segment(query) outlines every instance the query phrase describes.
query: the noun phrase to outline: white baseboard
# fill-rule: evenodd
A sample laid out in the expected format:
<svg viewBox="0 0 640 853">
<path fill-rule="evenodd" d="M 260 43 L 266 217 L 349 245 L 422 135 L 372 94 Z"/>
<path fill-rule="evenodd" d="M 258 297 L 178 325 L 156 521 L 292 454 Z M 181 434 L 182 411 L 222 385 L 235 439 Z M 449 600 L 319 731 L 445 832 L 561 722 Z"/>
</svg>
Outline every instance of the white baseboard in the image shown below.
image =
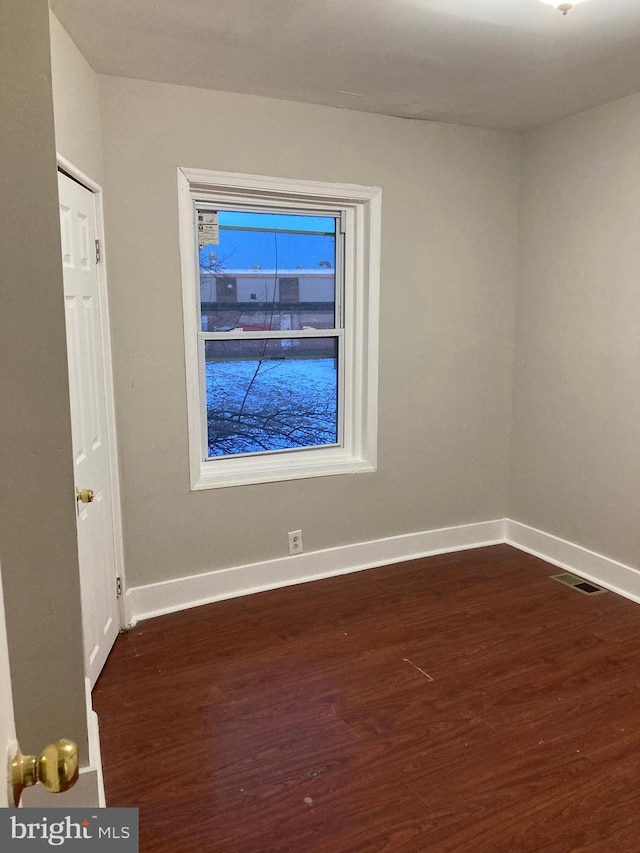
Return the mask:
<svg viewBox="0 0 640 853">
<path fill-rule="evenodd" d="M 132 626 L 141 620 L 226 599 L 428 556 L 505 543 L 571 572 L 634 601 L 640 603 L 640 571 L 577 545 L 510 519 L 489 521 L 397 536 L 224 569 L 132 588 L 126 591 L 124 605 L 126 624 Z"/>
<path fill-rule="evenodd" d="M 505 542 L 519 549 L 542 559 L 551 564 L 561 568 L 634 601 L 640 604 L 640 571 L 631 567 L 550 534 L 509 519 L 505 519 Z"/>
<path fill-rule="evenodd" d="M 333 548 L 210 572 L 128 589 L 125 598 L 125 617 L 128 625 L 134 625 L 137 621 L 221 600 L 310 581 L 438 554 L 504 543 L 504 519 L 403 535 Z"/>
<path fill-rule="evenodd" d="M 101 750 L 98 715 L 93 709 L 91 691 L 91 682 L 90 678 L 85 678 L 87 714 L 89 757 L 89 767 L 84 771 L 95 773 L 95 788 L 97 800 L 96 805 L 101 808 L 106 806 Z"/>
</svg>

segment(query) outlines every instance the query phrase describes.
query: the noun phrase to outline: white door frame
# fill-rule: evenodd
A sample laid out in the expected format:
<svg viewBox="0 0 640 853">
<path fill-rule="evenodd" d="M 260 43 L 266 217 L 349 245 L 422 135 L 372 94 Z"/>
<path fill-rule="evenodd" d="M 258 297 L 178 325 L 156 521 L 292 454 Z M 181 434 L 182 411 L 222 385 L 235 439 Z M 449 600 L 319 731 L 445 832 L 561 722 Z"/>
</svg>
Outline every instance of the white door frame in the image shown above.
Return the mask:
<svg viewBox="0 0 640 853">
<path fill-rule="evenodd" d="M 0 752 L 0 759 L 3 763 L 3 768 L 0 774 L 0 808 L 13 807 L 9 763 L 16 755 L 18 746 L 16 738 L 9 659 L 1 574 L 0 575 L 0 688 L 1 692 L 0 705 L 0 737 L 2 741 Z"/>
<path fill-rule="evenodd" d="M 106 427 L 109 446 L 109 474 L 112 502 L 112 514 L 114 538 L 114 552 L 116 568 L 115 577 L 121 577 L 121 595 L 118 599 L 118 612 L 120 629 L 127 625 L 125 606 L 126 589 L 120 484 L 118 459 L 111 343 L 107 281 L 106 259 L 104 233 L 103 192 L 102 187 L 58 153 L 57 158 L 57 167 L 77 181 L 95 195 L 95 220 L 97 236 L 101 249 L 101 261 L 97 266 L 99 308 L 104 368 Z"/>
</svg>

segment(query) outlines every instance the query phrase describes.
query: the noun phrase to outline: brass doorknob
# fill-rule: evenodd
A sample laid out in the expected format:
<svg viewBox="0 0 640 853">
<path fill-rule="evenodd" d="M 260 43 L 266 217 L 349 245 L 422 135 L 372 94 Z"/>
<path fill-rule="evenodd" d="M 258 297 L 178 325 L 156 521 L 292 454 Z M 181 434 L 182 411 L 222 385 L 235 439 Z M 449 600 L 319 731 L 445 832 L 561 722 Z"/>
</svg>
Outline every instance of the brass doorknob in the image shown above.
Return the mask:
<svg viewBox="0 0 640 853">
<path fill-rule="evenodd" d="M 71 788 L 76 782 L 78 778 L 78 755 L 76 743 L 65 739 L 61 739 L 49 745 L 37 756 L 25 756 L 19 751 L 11 763 L 11 776 L 14 804 L 17 808 L 24 788 L 32 786 L 39 782 L 51 793 L 61 793 Z"/>
<path fill-rule="evenodd" d="M 86 489 L 80 490 L 76 489 L 76 500 L 84 503 L 88 503 L 93 502 L 95 495 L 94 491 L 90 489 Z"/>
</svg>

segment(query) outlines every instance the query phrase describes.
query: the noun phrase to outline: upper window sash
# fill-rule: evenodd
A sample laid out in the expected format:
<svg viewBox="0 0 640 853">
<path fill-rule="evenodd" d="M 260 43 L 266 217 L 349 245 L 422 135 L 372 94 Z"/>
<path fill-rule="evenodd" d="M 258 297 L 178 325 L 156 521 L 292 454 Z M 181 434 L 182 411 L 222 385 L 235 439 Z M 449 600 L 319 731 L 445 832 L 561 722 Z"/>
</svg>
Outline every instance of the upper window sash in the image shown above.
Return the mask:
<svg viewBox="0 0 640 853">
<path fill-rule="evenodd" d="M 317 331 L 325 332 L 331 329 L 344 329 L 344 284 L 345 280 L 344 261 L 345 256 L 344 247 L 345 231 L 343 220 L 345 211 L 319 210 L 314 214 L 298 210 L 295 215 L 317 216 L 319 214 L 335 220 L 334 265 L 332 269 L 334 281 L 333 303 L 334 307 L 334 325 Z M 193 216 L 195 224 L 198 211 L 209 210 L 216 212 L 224 209 L 245 212 L 291 214 L 292 208 L 284 209 L 255 208 L 249 205 L 219 205 L 212 202 L 203 202 L 201 196 L 193 200 Z M 242 329 L 234 329 L 227 332 L 200 332 L 204 335 L 210 334 L 219 335 L 240 335 L 245 336 L 253 334 Z M 298 233 L 305 234 L 313 232 L 297 232 L 284 229 L 274 229 L 240 228 L 236 230 L 264 231 L 270 233 Z M 282 277 L 280 270 L 271 268 L 255 271 L 264 277 L 275 276 L 279 282 Z M 312 336 L 314 330 L 290 330 L 291 334 L 287 333 L 285 337 L 297 337 Z M 198 295 L 198 303 L 200 306 L 200 275 L 196 275 L 195 285 Z M 219 226 L 222 231 L 229 226 Z M 301 300 L 300 307 L 305 304 Z M 198 251 L 195 256 L 200 258 Z"/>
</svg>

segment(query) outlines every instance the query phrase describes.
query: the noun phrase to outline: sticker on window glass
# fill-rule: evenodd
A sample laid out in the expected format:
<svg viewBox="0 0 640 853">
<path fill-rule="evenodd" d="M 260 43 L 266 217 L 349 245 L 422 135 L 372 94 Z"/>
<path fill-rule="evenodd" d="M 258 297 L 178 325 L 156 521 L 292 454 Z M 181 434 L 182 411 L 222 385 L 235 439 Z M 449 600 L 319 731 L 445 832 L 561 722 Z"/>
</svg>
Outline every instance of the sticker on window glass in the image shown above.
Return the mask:
<svg viewBox="0 0 640 853">
<path fill-rule="evenodd" d="M 198 211 L 198 235 L 199 247 L 202 248 L 208 245 L 219 245 L 219 235 L 218 216 L 217 212 L 206 212 Z"/>
</svg>

